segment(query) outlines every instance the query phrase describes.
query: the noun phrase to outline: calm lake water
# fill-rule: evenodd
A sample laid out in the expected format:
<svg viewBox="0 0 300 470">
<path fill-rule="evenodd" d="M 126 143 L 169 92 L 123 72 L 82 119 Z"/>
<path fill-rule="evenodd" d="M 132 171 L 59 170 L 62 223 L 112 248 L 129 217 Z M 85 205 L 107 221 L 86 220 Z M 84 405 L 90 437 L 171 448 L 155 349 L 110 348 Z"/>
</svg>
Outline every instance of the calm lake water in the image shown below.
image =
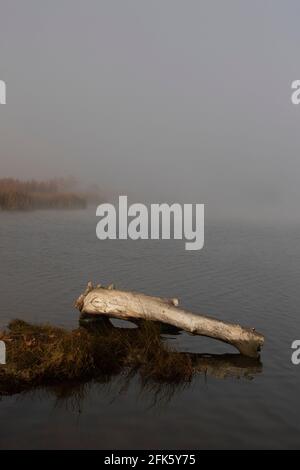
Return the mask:
<svg viewBox="0 0 300 470">
<path fill-rule="evenodd" d="M 83 291 L 88 280 L 104 283 L 115 282 L 118 287 L 143 291 L 148 294 L 179 297 L 182 305 L 193 311 L 254 327 L 266 335 L 266 343 L 261 355 L 262 369 L 253 375 L 253 380 L 198 375 L 185 387 L 142 387 L 137 376 L 124 385 L 123 377 L 116 377 L 107 383 L 90 384 L 83 393 L 55 393 L 43 390 L 2 398 L 0 402 L 0 448 L 69 448 L 142 449 L 279 448 L 300 448 L 300 368 L 291 364 L 291 342 L 300 338 L 300 234 L 299 227 L 272 224 L 218 223 L 206 221 L 206 238 L 204 250 L 197 252 L 184 251 L 184 241 L 98 241 L 95 232 L 97 219 L 93 207 L 83 211 L 40 211 L 29 213 L 0 213 L 0 327 L 4 327 L 11 319 L 16 318 L 74 328 L 78 326 L 78 313 L 73 306 L 74 299 Z M 236 352 L 232 348 L 219 342 L 182 333 L 176 336 L 169 335 L 168 340 L 180 351 L 217 354 Z"/>
</svg>

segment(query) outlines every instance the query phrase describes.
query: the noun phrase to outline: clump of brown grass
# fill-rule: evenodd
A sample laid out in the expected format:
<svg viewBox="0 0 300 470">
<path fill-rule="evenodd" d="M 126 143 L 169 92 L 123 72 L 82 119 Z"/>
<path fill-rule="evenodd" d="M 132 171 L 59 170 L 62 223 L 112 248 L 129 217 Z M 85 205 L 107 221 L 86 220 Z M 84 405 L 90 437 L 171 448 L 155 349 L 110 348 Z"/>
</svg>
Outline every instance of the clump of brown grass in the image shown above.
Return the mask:
<svg viewBox="0 0 300 470">
<path fill-rule="evenodd" d="M 97 323 L 71 331 L 47 325 L 33 325 L 20 320 L 14 320 L 9 324 L 8 329 L 1 334 L 7 348 L 7 364 L 0 367 L 0 394 L 9 393 L 37 386 L 60 383 L 67 381 L 96 379 L 102 376 L 112 376 L 125 370 L 129 373 L 138 371 L 144 381 L 176 383 L 191 381 L 193 373 L 192 362 L 188 355 L 174 353 L 166 343 L 162 341 L 159 326 L 148 322 L 142 322 L 138 328 L 126 330 L 115 328 L 108 322 L 101 323 L 97 327 Z"/>
</svg>

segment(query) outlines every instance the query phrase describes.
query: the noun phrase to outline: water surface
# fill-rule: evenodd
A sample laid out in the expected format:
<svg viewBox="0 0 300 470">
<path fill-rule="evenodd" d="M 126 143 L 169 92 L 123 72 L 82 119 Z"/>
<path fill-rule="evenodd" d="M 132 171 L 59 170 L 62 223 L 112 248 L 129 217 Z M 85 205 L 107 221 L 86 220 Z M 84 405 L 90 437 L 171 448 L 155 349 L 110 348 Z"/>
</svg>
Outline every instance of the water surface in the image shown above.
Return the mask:
<svg viewBox="0 0 300 470">
<path fill-rule="evenodd" d="M 95 234 L 96 220 L 94 208 L 83 211 L 44 211 L 0 214 L 0 327 L 6 326 L 10 319 L 15 318 L 73 328 L 78 326 L 78 313 L 73 306 L 74 299 L 83 291 L 88 280 L 103 284 L 113 282 L 120 288 L 140 290 L 153 295 L 179 297 L 182 305 L 193 311 L 255 327 L 267 336 L 261 359 L 264 369 L 251 380 L 228 378 L 224 380 L 201 374 L 185 387 L 142 388 L 138 375 L 124 385 L 124 377 L 116 377 L 105 383 L 93 384 L 78 392 L 39 390 L 21 395 L 3 398 L 0 402 L 0 448 L 104 448 L 108 449 L 145 448 L 193 449 L 226 448 L 298 448 L 300 431 L 300 367 L 291 365 L 291 341 L 300 338 L 299 297 L 300 250 L 299 227 L 290 225 L 225 222 L 206 222 L 205 248 L 198 252 L 184 251 L 184 241 L 98 241 Z M 216 341 L 183 333 L 176 336 L 169 335 L 168 340 L 180 351 L 217 354 L 236 352 L 231 347 Z"/>
</svg>

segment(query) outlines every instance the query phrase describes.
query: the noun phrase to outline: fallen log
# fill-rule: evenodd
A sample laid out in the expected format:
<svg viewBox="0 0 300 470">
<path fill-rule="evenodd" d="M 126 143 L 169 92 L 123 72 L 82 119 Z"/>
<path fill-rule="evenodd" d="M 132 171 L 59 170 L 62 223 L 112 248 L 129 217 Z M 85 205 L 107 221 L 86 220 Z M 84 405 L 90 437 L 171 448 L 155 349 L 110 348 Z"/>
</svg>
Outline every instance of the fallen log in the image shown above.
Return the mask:
<svg viewBox="0 0 300 470">
<path fill-rule="evenodd" d="M 174 326 L 191 334 L 210 337 L 232 345 L 243 355 L 254 358 L 259 357 L 259 353 L 264 343 L 264 336 L 256 331 L 254 328 L 246 328 L 236 324 L 227 323 L 214 318 L 196 314 L 190 312 L 177 307 L 179 303 L 178 299 L 167 299 L 158 297 L 154 297 L 139 293 L 126 291 L 116 290 L 112 284 L 106 288 L 99 284 L 95 289 L 90 281 L 85 292 L 76 300 L 75 305 L 81 313 L 92 315 L 104 315 L 115 318 L 134 321 L 138 319 L 156 321 Z"/>
</svg>

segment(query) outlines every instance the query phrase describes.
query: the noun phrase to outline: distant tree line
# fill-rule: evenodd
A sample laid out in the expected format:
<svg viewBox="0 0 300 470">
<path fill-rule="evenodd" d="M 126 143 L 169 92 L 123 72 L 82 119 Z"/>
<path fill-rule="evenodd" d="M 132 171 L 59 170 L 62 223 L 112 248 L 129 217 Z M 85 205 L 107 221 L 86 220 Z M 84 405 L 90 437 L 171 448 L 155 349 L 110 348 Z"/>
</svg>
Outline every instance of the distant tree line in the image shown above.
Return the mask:
<svg viewBox="0 0 300 470">
<path fill-rule="evenodd" d="M 74 191 L 75 181 L 72 179 L 54 179 L 46 181 L 39 181 L 35 180 L 23 181 L 11 178 L 0 179 L 0 209 L 5 210 L 27 210 L 51 208 L 55 209 L 59 208 L 63 209 L 72 208 L 84 208 L 86 205 L 86 199 L 83 193 Z"/>
</svg>

